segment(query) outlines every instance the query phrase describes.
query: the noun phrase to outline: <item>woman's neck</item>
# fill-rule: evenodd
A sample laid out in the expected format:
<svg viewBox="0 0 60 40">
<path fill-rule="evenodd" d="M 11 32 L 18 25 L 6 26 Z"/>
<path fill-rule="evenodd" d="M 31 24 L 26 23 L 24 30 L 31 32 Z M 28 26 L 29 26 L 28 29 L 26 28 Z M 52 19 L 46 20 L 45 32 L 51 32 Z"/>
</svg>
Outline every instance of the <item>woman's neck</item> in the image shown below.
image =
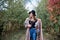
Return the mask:
<svg viewBox="0 0 60 40">
<path fill-rule="evenodd" d="M 35 20 L 37 18 L 33 17 L 31 18 Z"/>
<path fill-rule="evenodd" d="M 30 19 L 32 19 L 36 20 L 36 17 L 30 17 Z"/>
</svg>

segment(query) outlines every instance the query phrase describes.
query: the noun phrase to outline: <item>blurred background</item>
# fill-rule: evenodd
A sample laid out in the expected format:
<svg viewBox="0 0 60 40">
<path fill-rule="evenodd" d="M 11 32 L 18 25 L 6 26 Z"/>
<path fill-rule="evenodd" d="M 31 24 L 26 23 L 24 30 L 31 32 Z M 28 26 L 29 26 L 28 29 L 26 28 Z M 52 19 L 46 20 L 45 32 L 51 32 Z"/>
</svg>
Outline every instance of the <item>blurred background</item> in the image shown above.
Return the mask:
<svg viewBox="0 0 60 40">
<path fill-rule="evenodd" d="M 24 22 L 27 17 L 28 17 L 28 12 L 32 10 L 35 10 L 38 18 L 40 18 L 42 21 L 43 30 L 43 34 L 44 40 L 60 40 L 60 0 L 0 0 L 0 40 L 25 40 L 26 27 L 25 29 L 24 24 Z"/>
</svg>

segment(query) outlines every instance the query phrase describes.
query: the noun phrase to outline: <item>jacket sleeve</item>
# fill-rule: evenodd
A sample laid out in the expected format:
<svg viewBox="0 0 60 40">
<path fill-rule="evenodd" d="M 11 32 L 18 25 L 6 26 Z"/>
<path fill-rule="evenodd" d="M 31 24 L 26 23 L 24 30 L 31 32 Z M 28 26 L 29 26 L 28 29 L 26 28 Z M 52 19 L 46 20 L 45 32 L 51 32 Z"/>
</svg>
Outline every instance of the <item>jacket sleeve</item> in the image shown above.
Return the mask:
<svg viewBox="0 0 60 40">
<path fill-rule="evenodd" d="M 42 27 L 42 23 L 41 18 L 39 22 L 40 26 L 39 24 L 40 28 L 40 40 L 43 40 L 43 34 Z"/>
<path fill-rule="evenodd" d="M 29 23 L 29 19 L 27 17 L 24 23 L 25 28 L 27 28 L 27 26 Z"/>
</svg>

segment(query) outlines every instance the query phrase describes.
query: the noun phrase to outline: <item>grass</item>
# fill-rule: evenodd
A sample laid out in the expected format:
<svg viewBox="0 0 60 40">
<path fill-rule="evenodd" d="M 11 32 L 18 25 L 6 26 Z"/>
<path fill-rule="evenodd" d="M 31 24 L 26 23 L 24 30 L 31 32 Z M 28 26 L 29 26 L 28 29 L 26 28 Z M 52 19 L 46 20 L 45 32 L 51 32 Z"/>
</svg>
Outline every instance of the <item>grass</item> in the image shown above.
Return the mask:
<svg viewBox="0 0 60 40">
<path fill-rule="evenodd" d="M 2 36 L 2 40 L 24 40 L 25 38 L 25 31 L 23 30 L 21 30 L 16 32 L 6 33 L 6 34 Z"/>
<path fill-rule="evenodd" d="M 9 32 L 2 36 L 2 40 L 25 40 L 25 35 L 26 31 L 25 30 L 21 30 L 19 31 L 13 32 Z M 44 35 L 44 40 L 53 40 L 52 36 L 50 34 L 46 33 L 44 33 L 43 37 Z"/>
</svg>

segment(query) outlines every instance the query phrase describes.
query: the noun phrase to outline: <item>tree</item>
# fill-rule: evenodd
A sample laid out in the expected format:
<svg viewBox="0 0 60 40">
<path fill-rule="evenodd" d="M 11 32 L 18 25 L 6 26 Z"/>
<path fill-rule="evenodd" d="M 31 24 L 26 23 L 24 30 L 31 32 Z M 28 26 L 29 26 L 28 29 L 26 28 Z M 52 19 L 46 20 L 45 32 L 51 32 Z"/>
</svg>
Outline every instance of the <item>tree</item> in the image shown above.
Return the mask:
<svg viewBox="0 0 60 40">
<path fill-rule="evenodd" d="M 23 0 L 5 0 L 9 3 L 7 3 L 8 7 L 7 5 L 6 10 L 1 10 L 0 12 L 1 16 L 0 20 L 1 19 L 2 22 L 3 20 L 4 24 L 3 28 L 4 30 L 2 31 L 9 31 L 13 30 L 20 29 L 21 26 L 23 26 L 24 21 L 27 16 L 27 12 L 23 5 L 24 5 L 23 2 Z M 4 2 L 6 1 L 4 0 L 3 0 Z M 23 27 L 22 28 L 23 30 Z"/>
<path fill-rule="evenodd" d="M 46 8 L 47 4 L 47 0 L 41 0 L 41 2 L 40 2 L 38 7 L 36 8 L 37 14 L 38 16 L 36 17 L 41 18 L 43 25 L 42 25 L 44 30 L 46 30 L 46 28 L 50 26 L 49 15 L 48 11 L 47 10 L 47 6 Z"/>
<path fill-rule="evenodd" d="M 60 30 L 59 26 L 60 28 L 60 0 L 48 0 L 48 7 L 47 7 L 50 14 L 50 20 L 54 23 L 52 24 L 56 24 L 54 26 L 57 33 L 58 29 L 59 28 Z"/>
</svg>

